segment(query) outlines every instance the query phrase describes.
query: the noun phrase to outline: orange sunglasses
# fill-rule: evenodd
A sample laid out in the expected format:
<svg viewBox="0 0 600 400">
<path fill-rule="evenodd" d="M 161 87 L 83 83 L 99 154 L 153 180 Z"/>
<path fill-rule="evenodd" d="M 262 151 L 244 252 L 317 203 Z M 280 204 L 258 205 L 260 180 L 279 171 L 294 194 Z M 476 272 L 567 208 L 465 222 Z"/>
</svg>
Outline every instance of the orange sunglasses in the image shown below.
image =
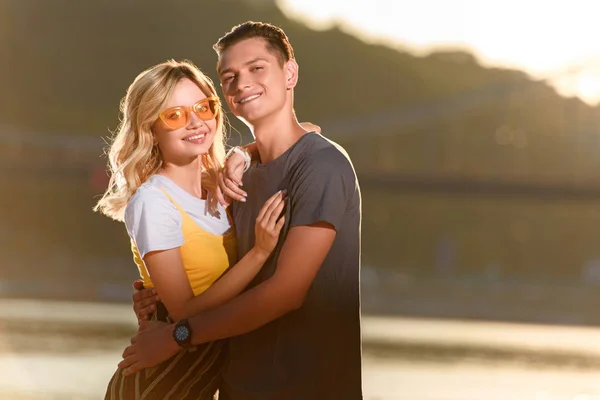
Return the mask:
<svg viewBox="0 0 600 400">
<path fill-rule="evenodd" d="M 194 112 L 199 119 L 206 121 L 215 118 L 218 113 L 220 102 L 219 97 L 209 97 L 199 101 L 191 106 L 179 106 L 170 108 L 160 112 L 159 117 L 170 129 L 178 129 L 186 126 L 189 122 L 190 116 L 190 112 Z"/>
</svg>

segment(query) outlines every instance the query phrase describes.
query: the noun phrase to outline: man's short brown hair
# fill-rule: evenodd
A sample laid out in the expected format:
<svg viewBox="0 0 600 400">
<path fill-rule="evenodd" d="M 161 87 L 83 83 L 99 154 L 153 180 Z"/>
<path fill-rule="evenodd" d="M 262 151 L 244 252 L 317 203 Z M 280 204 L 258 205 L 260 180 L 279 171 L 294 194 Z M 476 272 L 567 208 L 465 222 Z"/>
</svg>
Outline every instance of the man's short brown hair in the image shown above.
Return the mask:
<svg viewBox="0 0 600 400">
<path fill-rule="evenodd" d="M 213 48 L 220 57 L 222 52 L 240 41 L 253 38 L 260 38 L 266 40 L 267 49 L 276 56 L 281 66 L 286 62 L 294 58 L 294 54 L 293 49 L 285 32 L 280 28 L 271 24 L 260 22 L 248 21 L 234 27 L 214 44 Z"/>
</svg>

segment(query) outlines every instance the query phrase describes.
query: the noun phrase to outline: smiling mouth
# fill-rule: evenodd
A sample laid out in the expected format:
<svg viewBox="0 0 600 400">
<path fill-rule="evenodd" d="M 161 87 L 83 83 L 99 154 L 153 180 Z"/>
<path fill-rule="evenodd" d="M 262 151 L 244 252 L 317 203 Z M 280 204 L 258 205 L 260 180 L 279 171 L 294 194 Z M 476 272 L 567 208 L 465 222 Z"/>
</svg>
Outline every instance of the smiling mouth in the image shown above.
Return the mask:
<svg viewBox="0 0 600 400">
<path fill-rule="evenodd" d="M 258 98 L 263 94 L 260 93 L 258 94 L 252 95 L 244 98 L 238 101 L 237 103 L 240 104 L 244 104 L 249 102 Z"/>
<path fill-rule="evenodd" d="M 206 133 L 202 133 L 198 134 L 186 137 L 183 139 L 181 140 L 188 141 L 194 141 L 203 139 L 206 137 Z"/>
</svg>

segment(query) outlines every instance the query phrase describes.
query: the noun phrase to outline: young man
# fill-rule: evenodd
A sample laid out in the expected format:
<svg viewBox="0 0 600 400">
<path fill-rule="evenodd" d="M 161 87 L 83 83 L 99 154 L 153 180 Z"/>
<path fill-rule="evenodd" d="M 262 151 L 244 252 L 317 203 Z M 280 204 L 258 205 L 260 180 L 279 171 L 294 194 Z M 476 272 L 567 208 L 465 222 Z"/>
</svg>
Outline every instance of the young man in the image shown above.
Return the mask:
<svg viewBox="0 0 600 400">
<path fill-rule="evenodd" d="M 298 124 L 293 107 L 294 88 L 298 80 L 298 66 L 288 39 L 282 30 L 269 24 L 247 22 L 234 28 L 217 42 L 218 70 L 225 99 L 233 113 L 250 127 L 256 139 L 261 161 L 249 169 L 243 179 L 243 186 L 248 192 L 247 201 L 233 203 L 239 255 L 243 256 L 252 246 L 254 239 L 252 227 L 262 204 L 274 192 L 286 188 L 288 195 L 285 226 L 276 249 L 255 280 L 245 292 L 227 304 L 175 324 L 145 323 L 124 353 L 120 367 L 128 368 L 128 373 L 152 366 L 176 354 L 183 347 L 229 337 L 229 360 L 223 372 L 224 384 L 220 391 L 221 400 L 310 399 L 362 400 L 361 374 L 360 296 L 359 292 L 361 203 L 359 186 L 351 162 L 343 149 L 316 133 L 308 133 Z"/>
</svg>

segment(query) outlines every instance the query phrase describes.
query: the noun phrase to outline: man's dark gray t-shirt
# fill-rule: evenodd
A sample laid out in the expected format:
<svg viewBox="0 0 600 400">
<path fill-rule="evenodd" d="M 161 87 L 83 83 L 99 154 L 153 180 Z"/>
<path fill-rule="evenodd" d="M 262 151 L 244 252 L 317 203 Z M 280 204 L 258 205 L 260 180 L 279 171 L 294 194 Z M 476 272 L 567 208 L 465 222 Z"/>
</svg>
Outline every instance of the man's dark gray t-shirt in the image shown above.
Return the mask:
<svg viewBox="0 0 600 400">
<path fill-rule="evenodd" d="M 243 187 L 248 193 L 248 202 L 234 204 L 233 212 L 237 233 L 239 257 L 245 255 L 254 245 L 254 224 L 259 211 L 266 200 L 278 190 L 288 189 L 286 222 L 276 249 L 250 287 L 268 279 L 275 272 L 278 254 L 290 228 L 322 222 L 330 223 L 336 229 L 336 237 L 328 254 L 306 296 L 302 306 L 252 332 L 229 339 L 229 360 L 223 371 L 224 384 L 219 398 L 227 400 L 305 400 L 362 399 L 361 377 L 360 293 L 359 289 L 361 202 L 360 191 L 353 167 L 345 151 L 339 146 L 315 133 L 307 133 L 281 156 L 271 162 L 252 166 L 244 176 Z"/>
</svg>

